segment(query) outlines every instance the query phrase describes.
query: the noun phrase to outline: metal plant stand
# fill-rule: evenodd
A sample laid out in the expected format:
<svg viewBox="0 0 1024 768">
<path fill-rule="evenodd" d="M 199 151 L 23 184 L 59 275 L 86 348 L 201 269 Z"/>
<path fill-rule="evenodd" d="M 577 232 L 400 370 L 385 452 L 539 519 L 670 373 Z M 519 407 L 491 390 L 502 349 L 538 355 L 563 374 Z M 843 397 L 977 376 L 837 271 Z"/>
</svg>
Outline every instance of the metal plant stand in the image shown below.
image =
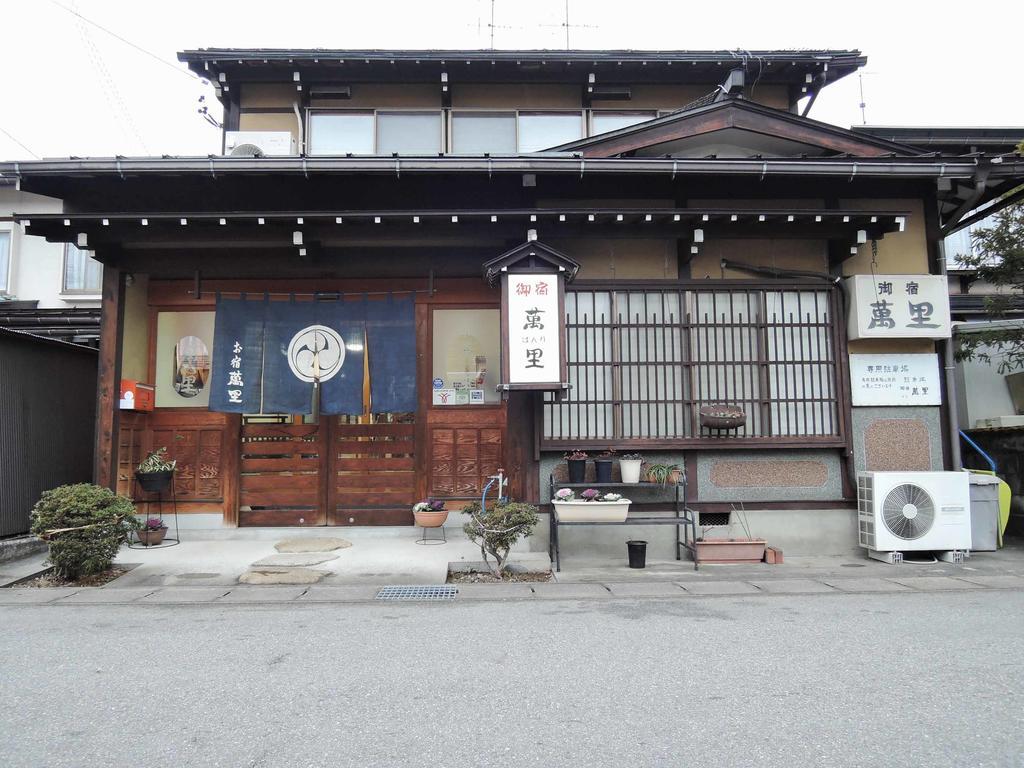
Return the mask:
<svg viewBox="0 0 1024 768">
<path fill-rule="evenodd" d="M 439 545 L 448 543 L 447 542 L 446 534 L 443 523 L 441 526 L 436 526 L 436 528 L 440 529 L 442 535 L 441 538 L 428 538 L 426 534 L 428 529 L 427 527 L 422 527 L 422 531 L 423 533 L 422 538 L 418 539 L 415 543 L 421 545 Z"/>
<path fill-rule="evenodd" d="M 179 545 L 180 539 L 174 484 L 173 477 L 169 485 L 171 501 L 171 514 L 174 519 L 174 537 L 165 536 L 161 543 L 151 545 L 140 540 L 129 542 L 128 549 L 142 549 L 165 548 Z M 164 491 L 157 491 L 157 500 L 160 520 L 164 520 L 163 505 Z M 133 482 L 133 497 L 137 496 L 139 485 L 137 477 Z M 168 534 L 171 531 L 168 526 Z M 147 510 L 147 518 L 149 517 Z"/>
<path fill-rule="evenodd" d="M 560 571 L 560 549 L 559 528 L 563 526 L 607 525 L 674 525 L 676 533 L 676 560 L 681 560 L 681 552 L 684 548 L 689 551 L 694 564 L 694 570 L 699 570 L 699 565 L 695 542 L 696 538 L 696 512 L 687 507 L 685 474 L 678 483 L 662 486 L 656 483 L 572 483 L 556 481 L 552 474 L 549 481 L 552 497 L 557 490 L 562 488 L 579 489 L 643 488 L 656 489 L 661 488 L 673 490 L 673 516 L 628 516 L 624 522 L 564 522 L 558 520 L 556 511 L 552 508 L 549 518 L 549 555 L 554 563 L 556 572 Z"/>
</svg>

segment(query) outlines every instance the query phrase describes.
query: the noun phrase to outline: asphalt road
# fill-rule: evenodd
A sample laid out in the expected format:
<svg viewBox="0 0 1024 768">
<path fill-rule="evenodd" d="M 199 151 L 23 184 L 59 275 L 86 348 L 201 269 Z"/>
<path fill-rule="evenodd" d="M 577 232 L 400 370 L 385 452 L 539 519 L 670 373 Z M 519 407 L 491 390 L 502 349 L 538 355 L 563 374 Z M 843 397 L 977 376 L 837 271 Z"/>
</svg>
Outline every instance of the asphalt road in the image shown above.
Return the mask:
<svg viewBox="0 0 1024 768">
<path fill-rule="evenodd" d="M 0 608 L 0 767 L 143 766 L 546 766 L 1024 766 L 1024 591 L 527 602 L 490 602 L 257 606 L 21 606 Z"/>
</svg>

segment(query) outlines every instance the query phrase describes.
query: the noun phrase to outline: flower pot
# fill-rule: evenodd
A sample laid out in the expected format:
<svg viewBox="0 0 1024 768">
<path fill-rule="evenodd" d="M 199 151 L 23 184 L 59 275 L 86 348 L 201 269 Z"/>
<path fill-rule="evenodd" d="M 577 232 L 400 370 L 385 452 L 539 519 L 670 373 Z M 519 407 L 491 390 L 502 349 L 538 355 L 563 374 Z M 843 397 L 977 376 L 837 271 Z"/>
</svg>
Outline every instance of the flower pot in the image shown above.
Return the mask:
<svg viewBox="0 0 1024 768">
<path fill-rule="evenodd" d="M 717 405 L 708 405 L 700 408 L 699 413 L 700 423 L 702 427 L 717 429 L 737 429 L 744 426 L 746 422 L 746 413 L 737 406 Z"/>
<path fill-rule="evenodd" d="M 446 521 L 448 514 L 448 510 L 429 511 L 414 512 L 414 519 L 416 527 L 431 528 L 441 527 Z"/>
<path fill-rule="evenodd" d="M 166 535 L 168 528 L 165 526 L 158 529 L 145 529 L 136 532 L 139 542 L 147 546 L 155 546 L 162 543 Z"/>
<path fill-rule="evenodd" d="M 595 473 L 596 483 L 601 483 L 608 484 L 612 483 L 612 475 L 613 459 L 595 459 Z"/>
<path fill-rule="evenodd" d="M 695 542 L 697 563 L 748 563 L 761 562 L 764 556 L 766 542 L 762 539 L 699 539 Z"/>
<path fill-rule="evenodd" d="M 626 520 L 631 501 L 627 499 L 621 499 L 615 502 L 592 502 L 577 500 L 552 502 L 558 520 L 562 522 L 622 522 Z"/>
<path fill-rule="evenodd" d="M 173 479 L 174 470 L 166 470 L 168 471 L 146 473 L 136 472 L 135 476 L 142 490 L 149 493 L 160 493 L 168 489 Z"/>
<path fill-rule="evenodd" d="M 640 482 L 641 467 L 643 462 L 641 459 L 630 460 L 621 458 L 619 462 L 622 483 L 635 484 Z"/>
<path fill-rule="evenodd" d="M 627 546 L 629 567 L 633 569 L 644 569 L 646 566 L 646 555 L 647 541 L 641 540 L 630 540 L 626 542 Z"/>
<path fill-rule="evenodd" d="M 664 482 L 649 473 L 646 476 L 646 482 L 653 483 L 666 486 L 673 485 L 680 483 L 682 478 L 682 470 L 678 469 L 671 470 Z"/>
<path fill-rule="evenodd" d="M 569 483 L 577 484 L 581 484 L 585 482 L 586 469 L 587 459 L 567 459 Z"/>
</svg>

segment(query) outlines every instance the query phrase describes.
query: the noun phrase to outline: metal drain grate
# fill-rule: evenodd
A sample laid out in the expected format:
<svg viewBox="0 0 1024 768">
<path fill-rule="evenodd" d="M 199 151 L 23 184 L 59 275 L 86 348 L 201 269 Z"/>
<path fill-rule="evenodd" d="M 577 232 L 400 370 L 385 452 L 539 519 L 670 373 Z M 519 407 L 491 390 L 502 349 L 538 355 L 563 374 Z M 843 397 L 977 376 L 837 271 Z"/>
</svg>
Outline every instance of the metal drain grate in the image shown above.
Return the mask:
<svg viewBox="0 0 1024 768">
<path fill-rule="evenodd" d="M 391 601 L 422 600 L 432 601 L 439 600 L 454 600 L 458 593 L 458 588 L 453 586 L 436 585 L 397 585 L 382 587 L 377 594 L 375 599 Z"/>
</svg>

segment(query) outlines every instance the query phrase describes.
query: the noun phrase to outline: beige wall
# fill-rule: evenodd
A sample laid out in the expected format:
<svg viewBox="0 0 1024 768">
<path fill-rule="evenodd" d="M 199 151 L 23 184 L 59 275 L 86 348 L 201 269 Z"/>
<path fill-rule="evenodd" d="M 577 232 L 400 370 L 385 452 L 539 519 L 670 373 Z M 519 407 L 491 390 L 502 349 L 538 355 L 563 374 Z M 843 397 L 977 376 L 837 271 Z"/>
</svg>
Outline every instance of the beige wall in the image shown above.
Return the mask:
<svg viewBox="0 0 1024 768">
<path fill-rule="evenodd" d="M 701 247 L 700 253 L 693 258 L 690 265 L 691 277 L 695 279 L 713 278 L 738 279 L 756 279 L 757 275 L 745 271 L 728 269 L 722 271 L 720 264 L 722 258 L 757 266 L 828 273 L 827 242 L 818 240 L 787 240 L 723 239 L 706 241 Z"/>
<path fill-rule="evenodd" d="M 297 142 L 298 136 L 297 117 L 293 114 L 274 113 L 276 114 L 240 114 L 239 129 L 245 131 L 288 131 Z"/>
<path fill-rule="evenodd" d="M 848 345 L 850 354 L 881 354 L 904 353 L 934 353 L 936 349 L 936 342 L 926 339 L 859 339 L 849 341 Z"/>
<path fill-rule="evenodd" d="M 929 274 L 927 243 L 924 216 L 924 206 L 922 200 L 912 199 L 882 200 L 846 199 L 838 201 L 841 209 L 909 212 L 904 232 L 889 233 L 878 242 L 877 267 L 875 271 L 880 274 Z M 869 242 L 859 247 L 856 255 L 846 260 L 843 265 L 843 275 L 870 274 L 872 254 Z"/>
<path fill-rule="evenodd" d="M 148 379 L 149 341 L 148 277 L 144 275 L 133 276 L 132 285 L 126 285 L 122 358 L 122 378 L 148 383 Z"/>
<path fill-rule="evenodd" d="M 674 279 L 678 276 L 676 244 L 675 240 L 629 239 L 604 239 L 600 240 L 577 240 L 567 241 L 551 240 L 549 244 L 577 261 L 581 266 L 578 279 Z"/>
<path fill-rule="evenodd" d="M 452 109 L 476 108 L 535 109 L 582 109 L 582 91 L 580 86 L 569 85 L 489 84 L 453 84 L 452 89 Z"/>
</svg>

